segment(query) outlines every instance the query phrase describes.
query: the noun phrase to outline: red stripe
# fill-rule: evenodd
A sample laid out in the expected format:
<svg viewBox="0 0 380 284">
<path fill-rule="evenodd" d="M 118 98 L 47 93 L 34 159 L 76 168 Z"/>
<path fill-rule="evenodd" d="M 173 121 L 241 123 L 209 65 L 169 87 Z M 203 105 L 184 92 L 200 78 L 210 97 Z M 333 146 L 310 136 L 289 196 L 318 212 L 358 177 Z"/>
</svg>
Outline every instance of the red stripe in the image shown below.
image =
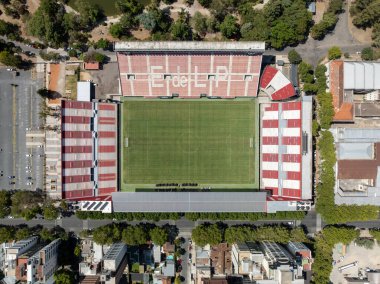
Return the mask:
<svg viewBox="0 0 380 284">
<path fill-rule="evenodd" d="M 63 146 L 62 149 L 62 153 L 91 153 L 92 151 L 92 146 Z"/>
<path fill-rule="evenodd" d="M 278 111 L 279 107 L 279 104 L 277 103 L 272 103 L 267 107 L 266 106 L 265 111 Z"/>
<path fill-rule="evenodd" d="M 301 196 L 301 190 L 297 189 L 291 189 L 283 188 L 282 191 L 282 196 L 284 196 L 296 198 L 298 197 L 299 199 Z"/>
<path fill-rule="evenodd" d="M 62 135 L 62 139 L 67 138 L 90 138 L 92 137 L 92 133 L 89 131 L 63 131 Z"/>
<path fill-rule="evenodd" d="M 82 189 L 84 190 L 79 190 L 65 191 L 63 192 L 64 198 L 65 199 L 71 199 L 87 197 L 92 197 L 93 195 L 93 190 L 91 189 Z"/>
<path fill-rule="evenodd" d="M 278 171 L 266 170 L 262 170 L 262 178 L 267 178 L 278 179 Z"/>
<path fill-rule="evenodd" d="M 91 180 L 91 176 L 89 175 L 77 175 L 75 176 L 64 176 L 62 177 L 64 185 L 66 183 L 77 183 L 90 182 Z"/>
<path fill-rule="evenodd" d="M 300 128 L 301 126 L 301 119 L 290 119 L 288 120 L 287 121 L 287 127 L 290 128 L 297 128 L 295 127 Z"/>
<path fill-rule="evenodd" d="M 100 188 L 98 189 L 99 195 L 106 195 L 117 191 L 116 188 L 117 187 L 110 187 L 106 188 Z"/>
<path fill-rule="evenodd" d="M 68 123 L 85 124 L 89 124 L 91 120 L 91 118 L 90 117 L 80 116 L 63 116 L 62 119 L 62 123 Z"/>
<path fill-rule="evenodd" d="M 65 168 L 82 168 L 91 167 L 92 165 L 92 161 L 90 160 L 87 160 L 83 161 L 63 161 L 62 163 L 62 167 Z"/>
<path fill-rule="evenodd" d="M 104 146 L 99 146 L 99 152 L 104 153 L 112 153 L 116 151 L 116 147 L 112 145 L 108 145 Z"/>
<path fill-rule="evenodd" d="M 263 153 L 262 156 L 262 161 L 271 162 L 278 162 L 278 154 Z"/>
<path fill-rule="evenodd" d="M 87 102 L 71 101 L 62 100 L 62 108 L 66 108 L 81 109 L 92 109 L 92 104 L 91 102 Z"/>
<path fill-rule="evenodd" d="M 262 144 L 265 145 L 278 145 L 279 141 L 278 142 L 278 137 L 262 137 Z"/>
<path fill-rule="evenodd" d="M 283 154 L 282 157 L 282 162 L 299 163 L 301 162 L 301 155 L 299 154 Z"/>
<path fill-rule="evenodd" d="M 279 123 L 278 120 L 263 120 L 262 127 L 265 128 L 278 128 Z"/>
<path fill-rule="evenodd" d="M 116 161 L 114 160 L 101 160 L 100 162 L 99 160 L 98 166 L 101 167 L 109 167 L 116 166 Z"/>
<path fill-rule="evenodd" d="M 110 173 L 108 174 L 99 174 L 98 179 L 100 181 L 106 181 L 115 180 L 116 178 L 116 174 L 114 173 Z"/>
<path fill-rule="evenodd" d="M 98 104 L 98 109 L 101 110 L 108 110 L 115 111 L 116 107 L 116 105 L 112 104 Z"/>
<path fill-rule="evenodd" d="M 301 141 L 301 137 L 282 137 L 282 144 L 285 145 L 300 145 Z"/>
<path fill-rule="evenodd" d="M 112 138 L 116 137 L 116 132 L 114 131 L 102 131 L 98 132 L 98 137 L 103 138 Z"/>
<path fill-rule="evenodd" d="M 298 180 L 300 181 L 302 176 L 300 172 L 287 172 L 287 179 L 290 180 Z"/>
<path fill-rule="evenodd" d="M 301 102 L 289 102 L 287 103 L 282 103 L 282 110 L 301 110 Z"/>
</svg>

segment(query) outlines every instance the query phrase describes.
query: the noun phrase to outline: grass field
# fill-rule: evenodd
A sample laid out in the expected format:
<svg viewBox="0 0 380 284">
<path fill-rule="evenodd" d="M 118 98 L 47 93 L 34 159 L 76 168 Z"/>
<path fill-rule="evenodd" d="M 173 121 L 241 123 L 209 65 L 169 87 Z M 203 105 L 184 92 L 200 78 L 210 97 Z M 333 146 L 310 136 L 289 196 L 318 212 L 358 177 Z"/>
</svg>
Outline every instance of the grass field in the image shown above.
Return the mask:
<svg viewBox="0 0 380 284">
<path fill-rule="evenodd" d="M 209 186 L 236 188 L 251 188 L 256 183 L 257 159 L 257 144 L 255 135 L 256 105 L 253 100 L 230 101 L 222 100 L 174 100 L 170 101 L 156 100 L 126 100 L 123 104 L 123 131 L 121 143 L 123 159 L 122 182 L 124 189 L 130 185 L 134 187 L 148 187 L 160 183 L 196 183 Z M 124 147 L 126 138 L 128 138 L 128 147 Z"/>
</svg>

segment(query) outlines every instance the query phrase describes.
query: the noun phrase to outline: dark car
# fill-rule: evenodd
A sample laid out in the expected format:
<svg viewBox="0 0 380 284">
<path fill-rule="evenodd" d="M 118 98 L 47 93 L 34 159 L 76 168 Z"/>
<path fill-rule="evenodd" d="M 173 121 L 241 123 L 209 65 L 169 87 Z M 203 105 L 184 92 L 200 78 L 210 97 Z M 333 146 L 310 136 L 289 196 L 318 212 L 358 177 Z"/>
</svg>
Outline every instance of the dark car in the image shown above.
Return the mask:
<svg viewBox="0 0 380 284">
<path fill-rule="evenodd" d="M 8 176 L 9 179 L 14 179 L 16 177 L 14 176 Z"/>
<path fill-rule="evenodd" d="M 16 183 L 12 181 L 11 182 L 10 180 L 9 185 L 14 185 Z"/>
</svg>

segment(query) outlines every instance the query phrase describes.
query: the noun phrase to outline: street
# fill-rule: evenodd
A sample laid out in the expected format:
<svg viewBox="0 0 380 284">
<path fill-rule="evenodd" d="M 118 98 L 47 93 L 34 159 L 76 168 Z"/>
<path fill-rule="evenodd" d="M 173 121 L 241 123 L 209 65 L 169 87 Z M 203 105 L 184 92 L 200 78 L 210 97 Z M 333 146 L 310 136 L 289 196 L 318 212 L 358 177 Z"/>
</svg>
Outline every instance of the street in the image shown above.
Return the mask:
<svg viewBox="0 0 380 284">
<path fill-rule="evenodd" d="M 39 113 L 41 99 L 37 93 L 37 90 L 42 87 L 42 80 L 33 80 L 31 77 L 31 71 L 18 71 L 20 76 L 16 76 L 16 72 L 12 72 L 2 68 L 0 71 L 0 161 L 0 189 L 43 189 L 43 166 L 44 160 L 42 147 L 31 149 L 26 147 L 26 133 L 30 131 L 39 129 L 42 125 L 40 120 Z"/>
</svg>

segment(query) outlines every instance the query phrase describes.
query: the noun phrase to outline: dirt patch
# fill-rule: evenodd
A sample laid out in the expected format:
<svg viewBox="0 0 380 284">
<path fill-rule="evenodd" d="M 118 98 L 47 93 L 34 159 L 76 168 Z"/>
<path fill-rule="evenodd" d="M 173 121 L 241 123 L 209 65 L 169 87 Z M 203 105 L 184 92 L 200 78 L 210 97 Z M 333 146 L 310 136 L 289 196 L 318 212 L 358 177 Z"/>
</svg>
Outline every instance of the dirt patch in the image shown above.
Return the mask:
<svg viewBox="0 0 380 284">
<path fill-rule="evenodd" d="M 132 35 L 138 40 L 146 40 L 150 38 L 150 32 L 148 30 L 141 28 L 140 29 L 133 31 L 132 30 Z"/>
<path fill-rule="evenodd" d="M 348 27 L 351 34 L 356 40 L 364 44 L 371 44 L 372 42 L 372 37 L 371 39 L 372 32 L 372 28 L 368 28 L 365 30 L 360 29 L 355 26 L 352 22 L 353 18 L 351 16 L 349 12 L 348 13 Z M 348 1 L 348 8 L 347 6 L 348 12 L 351 6 L 351 1 Z"/>
<path fill-rule="evenodd" d="M 40 0 L 27 0 L 28 8 L 29 13 L 32 14 L 36 11 L 40 4 Z"/>
<path fill-rule="evenodd" d="M 329 1 L 317 1 L 316 4 L 316 13 L 317 14 L 313 15 L 313 21 L 316 23 L 320 22 L 322 20 L 323 16 L 323 15 L 326 11 L 328 7 L 329 3 Z"/>
<path fill-rule="evenodd" d="M 91 40 L 96 41 L 97 41 L 102 38 L 111 41 L 115 41 L 119 40 L 115 38 L 110 35 L 109 30 L 110 24 L 109 24 L 106 26 L 100 25 L 94 28 L 91 32 Z"/>
<path fill-rule="evenodd" d="M 173 20 L 176 20 L 178 17 L 178 15 L 181 11 L 183 9 L 188 12 L 191 16 L 191 17 L 196 13 L 194 12 L 199 12 L 204 15 L 208 16 L 210 15 L 210 11 L 199 4 L 200 3 L 196 0 L 195 0 L 193 5 L 189 7 L 189 6 L 186 5 L 185 0 L 179 0 L 171 5 L 167 5 L 162 2 L 161 1 L 160 9 L 170 8 L 170 15 Z"/>
</svg>

